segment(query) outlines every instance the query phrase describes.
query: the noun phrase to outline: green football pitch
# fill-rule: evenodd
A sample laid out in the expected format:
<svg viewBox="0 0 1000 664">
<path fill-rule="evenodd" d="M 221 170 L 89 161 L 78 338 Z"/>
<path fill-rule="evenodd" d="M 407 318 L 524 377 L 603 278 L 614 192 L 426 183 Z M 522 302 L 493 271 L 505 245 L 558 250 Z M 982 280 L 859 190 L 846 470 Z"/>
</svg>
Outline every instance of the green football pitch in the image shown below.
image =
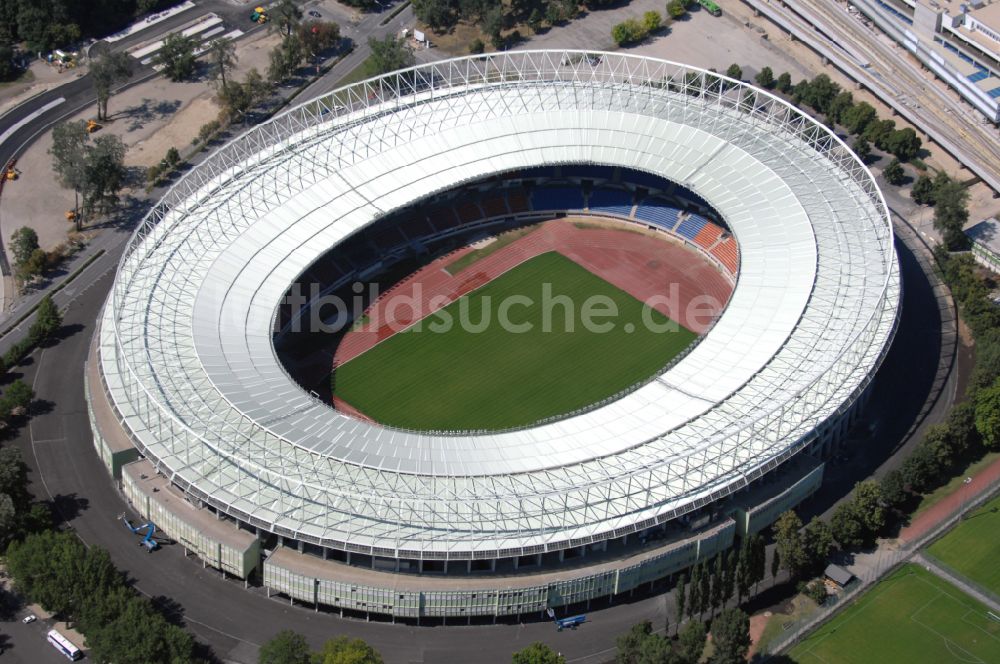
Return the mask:
<svg viewBox="0 0 1000 664">
<path fill-rule="evenodd" d="M 794 647 L 789 654 L 791 659 L 802 664 L 834 663 L 883 664 L 986 664 L 1000 661 L 1000 622 L 990 617 L 987 608 L 953 586 L 917 565 L 909 563 L 867 592 L 857 601 Z"/>
<path fill-rule="evenodd" d="M 697 335 L 678 325 L 665 332 L 671 321 L 629 295 L 554 251 L 532 258 L 425 319 L 420 326 L 400 332 L 336 369 L 334 393 L 372 419 L 390 426 L 424 430 L 502 429 L 531 424 L 544 418 L 568 413 L 610 396 L 654 374 L 691 343 Z M 605 332 L 583 327 L 584 304 L 591 296 L 600 296 L 604 306 L 612 302 L 618 313 L 612 317 L 590 319 L 613 328 Z M 503 303 L 519 295 L 519 303 L 508 308 L 508 321 L 531 329 L 511 331 L 496 323 Z M 480 328 L 458 323 L 464 319 L 478 325 L 489 311 L 489 324 Z M 543 306 L 545 284 L 548 288 L 550 307 Z M 440 332 L 444 320 L 454 321 L 450 328 Z M 557 304 L 571 301 L 570 307 Z"/>
<path fill-rule="evenodd" d="M 946 535 L 932 544 L 927 552 L 942 563 L 994 593 L 1000 595 L 1000 496 L 971 513 Z"/>
</svg>

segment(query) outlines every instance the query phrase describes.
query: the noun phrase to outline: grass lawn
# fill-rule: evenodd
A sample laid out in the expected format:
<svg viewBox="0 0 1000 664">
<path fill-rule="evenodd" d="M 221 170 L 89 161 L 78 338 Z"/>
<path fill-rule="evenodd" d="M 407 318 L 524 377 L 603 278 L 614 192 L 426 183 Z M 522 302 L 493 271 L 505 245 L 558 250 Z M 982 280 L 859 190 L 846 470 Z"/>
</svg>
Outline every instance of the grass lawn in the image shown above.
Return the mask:
<svg viewBox="0 0 1000 664">
<path fill-rule="evenodd" d="M 1000 662 L 1000 623 L 988 617 L 986 608 L 951 585 L 916 565 L 910 564 L 903 567 L 869 591 L 829 622 L 797 644 L 789 653 L 791 660 L 802 663 L 915 664 L 927 662 L 935 664 Z"/>
<path fill-rule="evenodd" d="M 946 535 L 932 544 L 926 552 L 948 567 L 995 593 L 1000 595 L 1000 531 L 1000 496 L 968 515 L 966 519 L 961 521 Z"/>
<path fill-rule="evenodd" d="M 533 225 L 506 232 L 498 236 L 491 242 L 480 248 L 471 251 L 445 266 L 445 270 L 451 275 L 455 275 L 478 261 L 524 237 L 537 229 L 539 225 Z"/>
<path fill-rule="evenodd" d="M 425 319 L 421 326 L 398 333 L 337 369 L 335 394 L 368 416 L 387 425 L 424 430 L 501 429 L 527 424 L 592 404 L 652 375 L 691 343 L 697 335 L 679 326 L 666 332 L 652 330 L 643 323 L 643 304 L 554 251 L 535 257 Z M 601 319 L 602 324 L 612 323 L 613 330 L 602 333 L 583 329 L 581 310 L 587 297 L 605 295 L 617 308 L 617 316 Z M 512 306 L 507 319 L 514 324 L 530 323 L 531 330 L 519 333 L 505 330 L 496 323 L 498 309 L 507 296 L 528 296 L 534 303 Z M 569 297 L 575 310 L 571 327 L 565 324 L 566 306 L 551 306 L 549 331 L 545 331 L 542 301 L 543 283 L 551 284 L 551 298 Z M 478 323 L 489 315 L 490 324 L 478 332 L 458 323 L 459 319 Z M 663 326 L 669 319 L 650 309 L 646 318 Z M 456 323 L 447 331 L 432 331 L 447 316 Z"/>
</svg>

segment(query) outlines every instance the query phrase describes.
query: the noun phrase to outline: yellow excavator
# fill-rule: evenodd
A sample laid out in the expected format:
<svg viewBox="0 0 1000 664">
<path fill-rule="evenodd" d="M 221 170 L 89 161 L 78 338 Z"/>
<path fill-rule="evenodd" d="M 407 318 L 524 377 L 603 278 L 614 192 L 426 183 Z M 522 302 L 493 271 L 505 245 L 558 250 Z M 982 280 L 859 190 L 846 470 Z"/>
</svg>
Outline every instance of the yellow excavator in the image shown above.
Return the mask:
<svg viewBox="0 0 1000 664">
<path fill-rule="evenodd" d="M 258 5 L 250 15 L 250 20 L 255 23 L 260 24 L 266 23 L 269 19 L 269 17 L 264 7 Z"/>
</svg>

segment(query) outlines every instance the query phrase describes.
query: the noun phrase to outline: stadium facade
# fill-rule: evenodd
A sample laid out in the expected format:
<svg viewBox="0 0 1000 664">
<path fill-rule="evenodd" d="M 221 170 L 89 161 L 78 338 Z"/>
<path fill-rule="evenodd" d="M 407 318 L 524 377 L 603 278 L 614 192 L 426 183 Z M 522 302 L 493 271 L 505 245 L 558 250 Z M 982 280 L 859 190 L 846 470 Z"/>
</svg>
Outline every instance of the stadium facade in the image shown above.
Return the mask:
<svg viewBox="0 0 1000 664">
<path fill-rule="evenodd" d="M 519 615 L 614 596 L 664 579 L 763 527 L 815 490 L 822 478 L 823 460 L 853 421 L 894 334 L 901 292 L 888 210 L 869 171 L 835 135 L 785 102 L 750 85 L 682 64 L 620 54 L 561 51 L 525 51 L 447 60 L 359 83 L 313 100 L 250 130 L 185 175 L 146 217 L 124 253 L 88 362 L 87 392 L 96 447 L 133 507 L 206 563 L 238 577 L 260 579 L 269 590 L 303 602 L 406 618 Z M 553 422 L 517 431 L 444 433 L 401 431 L 347 417 L 297 386 L 273 351 L 277 306 L 290 285 L 320 256 L 358 230 L 435 194 L 492 174 L 571 163 L 623 167 L 662 177 L 708 201 L 739 242 L 739 274 L 728 306 L 707 335 L 669 370 L 616 400 Z"/>
</svg>

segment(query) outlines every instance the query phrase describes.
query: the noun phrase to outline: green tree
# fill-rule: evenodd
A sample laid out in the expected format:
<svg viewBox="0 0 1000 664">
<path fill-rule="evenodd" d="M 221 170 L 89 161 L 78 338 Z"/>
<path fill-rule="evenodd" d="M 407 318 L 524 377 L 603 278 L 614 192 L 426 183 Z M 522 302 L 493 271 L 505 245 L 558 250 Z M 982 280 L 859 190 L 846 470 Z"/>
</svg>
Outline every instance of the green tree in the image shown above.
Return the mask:
<svg viewBox="0 0 1000 664">
<path fill-rule="evenodd" d="M 523 649 L 512 654 L 512 664 L 565 664 L 565 658 L 554 651 L 548 646 L 539 642 L 535 642 Z"/>
<path fill-rule="evenodd" d="M 845 110 L 841 118 L 841 123 L 851 134 L 860 135 L 866 130 L 869 124 L 877 119 L 877 112 L 871 105 L 866 102 L 861 102 Z"/>
<path fill-rule="evenodd" d="M 29 329 L 29 338 L 36 343 L 43 341 L 53 336 L 62 327 L 62 317 L 50 294 L 46 294 L 39 303 L 35 320 Z"/>
<path fill-rule="evenodd" d="M 303 15 L 302 10 L 294 0 L 279 0 L 276 6 L 270 10 L 273 18 L 273 23 L 286 38 L 293 34 Z"/>
<path fill-rule="evenodd" d="M 314 56 L 340 43 L 341 38 L 339 25 L 335 22 L 313 21 L 308 21 L 298 26 L 298 36 L 308 54 Z"/>
<path fill-rule="evenodd" d="M 807 584 L 804 590 L 804 594 L 819 605 L 821 605 L 827 600 L 827 592 L 826 587 L 823 581 L 817 579 Z"/>
<path fill-rule="evenodd" d="M 721 553 L 716 555 L 714 564 L 712 566 L 710 598 L 710 604 L 713 615 L 716 610 L 721 607 L 724 601 L 723 590 L 725 581 L 724 560 Z"/>
<path fill-rule="evenodd" d="M 712 570 L 708 561 L 703 560 L 699 565 L 701 568 L 701 573 L 699 577 L 699 588 L 698 595 L 699 599 L 698 610 L 699 615 L 711 609 L 712 605 L 711 585 L 712 577 Z"/>
<path fill-rule="evenodd" d="M 83 206 L 84 216 L 88 217 L 95 212 L 105 214 L 112 210 L 119 203 L 119 193 L 125 185 L 127 174 L 124 163 L 126 148 L 119 136 L 111 134 L 105 134 L 96 139 L 86 152 L 86 176 L 83 192 Z"/>
<path fill-rule="evenodd" d="M 313 657 L 313 664 L 383 664 L 383 660 L 380 654 L 366 642 L 359 638 L 349 639 L 345 635 L 326 641 L 322 650 Z"/>
<path fill-rule="evenodd" d="M 0 492 L 12 499 L 15 509 L 23 509 L 30 501 L 30 496 L 27 490 L 27 468 L 23 461 L 19 447 L 2 447 L 0 451 Z"/>
<path fill-rule="evenodd" d="M 500 50 L 504 45 L 504 40 L 502 34 L 506 18 L 503 5 L 498 2 L 488 8 L 483 14 L 481 21 L 482 32 L 488 36 L 493 47 Z"/>
<path fill-rule="evenodd" d="M 192 661 L 193 642 L 189 635 L 180 628 L 169 624 L 155 610 L 149 601 L 134 595 L 114 620 L 97 628 L 87 635 L 87 642 L 91 649 L 90 657 L 96 661 L 111 662 L 118 664 L 167 664 Z"/>
<path fill-rule="evenodd" d="M 27 263 L 33 252 L 39 249 L 38 237 L 36 231 L 30 227 L 24 226 L 14 231 L 11 236 L 11 240 L 10 249 L 15 267 L 21 266 Z"/>
<path fill-rule="evenodd" d="M 827 116 L 831 124 L 836 124 L 841 122 L 843 117 L 849 109 L 853 108 L 854 103 L 852 93 L 846 91 L 842 91 L 835 96 L 830 102 L 826 111 Z"/>
<path fill-rule="evenodd" d="M 726 69 L 725 75 L 729 77 L 737 80 L 741 80 L 743 75 L 742 69 L 740 65 L 733 63 Z"/>
<path fill-rule="evenodd" d="M 168 34 L 155 56 L 155 61 L 163 70 L 166 76 L 172 81 L 179 82 L 190 78 L 195 73 L 196 64 L 195 49 L 198 41 L 193 37 L 184 35 L 179 32 Z"/>
<path fill-rule="evenodd" d="M 210 41 L 207 53 L 210 65 L 210 75 L 213 80 L 218 80 L 220 89 L 225 89 L 227 82 L 227 75 L 236 66 L 238 59 L 235 50 L 235 43 L 230 39 L 225 37 L 221 37 Z"/>
<path fill-rule="evenodd" d="M 895 158 L 883 169 L 883 176 L 888 183 L 894 186 L 898 186 L 902 184 L 905 179 L 905 172 L 899 160 Z"/>
<path fill-rule="evenodd" d="M 856 484 L 853 501 L 857 513 L 861 516 L 864 527 L 872 538 L 877 535 L 885 528 L 887 521 L 883 497 L 882 497 L 878 482 L 871 480 L 866 480 Z"/>
<path fill-rule="evenodd" d="M 261 646 L 258 657 L 259 664 L 311 664 L 311 652 L 305 637 L 289 629 L 279 631 L 274 637 Z"/>
<path fill-rule="evenodd" d="M 831 518 L 831 529 L 836 540 L 844 549 L 856 549 L 862 547 L 866 540 L 865 528 L 860 517 L 857 513 L 853 501 L 844 501 L 837 506 Z"/>
<path fill-rule="evenodd" d="M 687 579 L 686 574 L 681 573 L 678 579 L 674 593 L 676 610 L 676 622 L 679 626 L 683 621 L 685 616 L 686 602 L 686 591 Z"/>
<path fill-rule="evenodd" d="M 790 577 L 796 578 L 808 567 L 808 555 L 805 549 L 800 531 L 803 525 L 800 519 L 794 511 L 788 510 L 780 515 L 773 527 L 776 550 L 779 555 L 783 566 L 789 573 Z"/>
<path fill-rule="evenodd" d="M 960 182 L 950 179 L 936 183 L 934 194 L 935 201 L 934 214 L 934 225 L 937 230 L 942 233 L 946 246 L 952 251 L 964 248 L 966 243 L 966 238 L 962 230 L 968 219 L 967 203 L 968 199 L 968 191 Z"/>
<path fill-rule="evenodd" d="M 52 612 L 72 614 L 74 597 L 66 589 L 72 588 L 76 581 L 77 564 L 85 554 L 85 548 L 72 533 L 47 531 L 28 536 L 21 542 L 12 542 L 7 551 L 7 567 L 17 587 L 26 597 Z"/>
<path fill-rule="evenodd" d="M 744 539 L 740 547 L 735 578 L 737 597 L 737 602 L 742 603 L 744 597 L 748 596 L 750 587 L 753 583 L 751 567 L 751 546 L 749 537 Z"/>
<path fill-rule="evenodd" d="M 691 620 L 679 631 L 675 652 L 678 664 L 696 664 L 700 661 L 706 645 L 707 635 L 704 623 L 698 620 Z"/>
<path fill-rule="evenodd" d="M 684 16 L 687 12 L 687 6 L 685 0 L 670 0 L 666 6 L 666 11 L 670 18 L 674 19 L 678 19 Z"/>
<path fill-rule="evenodd" d="M 92 61 L 90 67 L 90 73 L 97 98 L 98 114 L 98 120 L 108 120 L 108 104 L 114 86 L 129 79 L 132 74 L 132 62 L 130 57 L 127 53 L 120 51 L 107 51 Z"/>
<path fill-rule="evenodd" d="M 734 549 L 730 549 L 727 553 L 723 573 L 722 596 L 722 604 L 724 605 L 733 595 L 735 587 L 735 577 L 738 565 L 737 560 L 737 553 Z"/>
<path fill-rule="evenodd" d="M 566 15 L 560 2 L 549 1 L 546 8 L 545 19 L 550 25 L 554 26 L 559 24 L 566 20 Z"/>
<path fill-rule="evenodd" d="M 866 162 L 871 154 L 871 147 L 868 141 L 862 135 L 854 141 L 853 150 L 858 157 L 862 162 Z"/>
<path fill-rule="evenodd" d="M 0 547 L 6 546 L 9 541 L 14 537 L 17 530 L 18 519 L 16 510 L 12 498 L 4 493 L 0 493 Z"/>
<path fill-rule="evenodd" d="M 1000 448 L 1000 379 L 998 379 L 990 386 L 978 391 L 975 402 L 975 426 L 987 448 L 994 449 Z"/>
<path fill-rule="evenodd" d="M 457 16 L 453 10 L 453 3 L 449 0 L 413 0 L 411 4 L 415 16 L 421 21 L 436 31 L 446 30 L 456 24 Z"/>
<path fill-rule="evenodd" d="M 636 43 L 642 40 L 646 36 L 646 32 L 643 26 L 639 21 L 631 18 L 613 26 L 611 36 L 615 43 L 620 46 Z"/>
<path fill-rule="evenodd" d="M 0 43 L 0 81 L 10 81 L 18 77 L 21 73 L 21 68 L 16 65 L 14 61 L 14 49 L 8 44 Z"/>
<path fill-rule="evenodd" d="M 764 579 L 766 567 L 766 545 L 764 539 L 758 534 L 754 534 L 751 539 L 751 555 L 750 559 L 751 563 L 750 567 L 752 583 L 757 584 Z"/>
<path fill-rule="evenodd" d="M 73 190 L 75 198 L 74 210 L 79 210 L 79 197 L 85 187 L 87 179 L 86 146 L 88 142 L 88 135 L 85 122 L 81 120 L 74 122 L 67 122 L 58 124 L 53 128 L 52 135 L 53 142 L 48 152 L 53 159 L 53 168 L 61 186 Z"/>
<path fill-rule="evenodd" d="M 376 76 L 412 66 L 414 62 L 414 55 L 402 40 L 396 38 L 392 35 L 388 35 L 381 40 L 371 37 L 368 41 L 371 52 L 368 62 L 367 73 L 371 76 Z"/>
<path fill-rule="evenodd" d="M 528 26 L 536 33 L 541 29 L 544 21 L 544 16 L 540 9 L 536 6 L 531 11 L 528 17 L 527 22 Z"/>
<path fill-rule="evenodd" d="M 934 201 L 934 187 L 931 178 L 925 174 L 920 174 L 911 189 L 911 196 L 915 203 L 922 205 L 929 204 L 933 205 Z"/>
<path fill-rule="evenodd" d="M 774 87 L 775 81 L 772 69 L 768 66 L 764 66 L 755 77 L 755 83 L 759 86 L 766 89 L 770 89 Z"/>
<path fill-rule="evenodd" d="M 802 101 L 819 113 L 826 115 L 833 100 L 840 92 L 840 86 L 835 83 L 825 74 L 819 74 L 801 89 Z"/>
<path fill-rule="evenodd" d="M 268 72 L 268 79 L 275 84 L 283 82 L 292 77 L 305 60 L 306 54 L 304 46 L 298 35 L 293 33 L 284 37 L 281 43 L 271 51 Z"/>
<path fill-rule="evenodd" d="M 889 118 L 884 120 L 875 120 L 869 123 L 862 134 L 864 138 L 878 148 L 883 150 L 887 148 L 887 142 L 889 137 L 895 129 L 895 122 Z"/>
<path fill-rule="evenodd" d="M 814 517 L 801 532 L 802 547 L 805 553 L 805 564 L 804 569 L 809 575 L 818 573 L 824 568 L 827 559 L 834 546 L 834 539 L 832 530 L 828 523 L 818 517 Z"/>
<path fill-rule="evenodd" d="M 738 608 L 730 608 L 724 610 L 713 620 L 711 630 L 714 652 L 709 660 L 710 664 L 745 664 L 751 641 L 749 631 L 749 616 Z"/>
<path fill-rule="evenodd" d="M 908 161 L 917 157 L 922 146 L 922 142 L 915 132 L 912 128 L 907 127 L 899 130 L 892 131 L 886 139 L 885 144 L 885 149 L 891 153 L 901 161 Z"/>
<path fill-rule="evenodd" d="M 658 11 L 648 11 L 643 14 L 643 28 L 647 34 L 655 32 L 661 28 L 662 24 L 662 18 Z"/>
<path fill-rule="evenodd" d="M 688 593 L 687 608 L 687 615 L 692 618 L 700 614 L 701 602 L 700 594 L 701 584 L 701 564 L 696 564 L 691 569 L 691 576 Z"/>
<path fill-rule="evenodd" d="M 647 620 L 633 625 L 627 632 L 616 639 L 617 650 L 615 660 L 616 664 L 639 664 L 641 660 L 641 653 L 647 640 L 656 637 L 652 632 L 652 624 Z"/>
<path fill-rule="evenodd" d="M 787 93 L 792 87 L 791 77 L 788 72 L 784 72 L 776 79 L 775 88 L 778 92 Z"/>
<path fill-rule="evenodd" d="M 30 386 L 21 379 L 17 379 L 7 387 L 3 394 L 2 401 L 4 411 L 17 415 L 26 412 L 29 408 L 34 397 L 34 393 Z M 0 488 L 5 494 L 10 492 Z"/>
</svg>

